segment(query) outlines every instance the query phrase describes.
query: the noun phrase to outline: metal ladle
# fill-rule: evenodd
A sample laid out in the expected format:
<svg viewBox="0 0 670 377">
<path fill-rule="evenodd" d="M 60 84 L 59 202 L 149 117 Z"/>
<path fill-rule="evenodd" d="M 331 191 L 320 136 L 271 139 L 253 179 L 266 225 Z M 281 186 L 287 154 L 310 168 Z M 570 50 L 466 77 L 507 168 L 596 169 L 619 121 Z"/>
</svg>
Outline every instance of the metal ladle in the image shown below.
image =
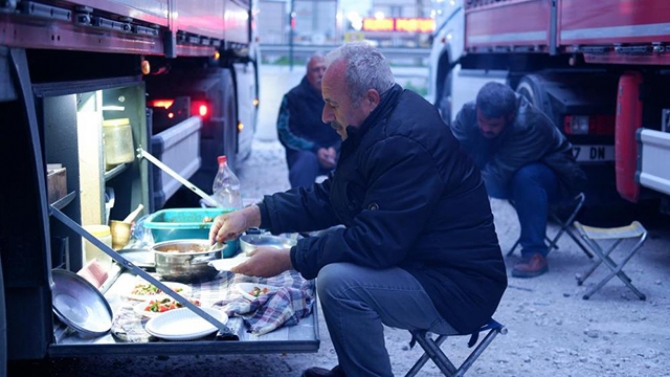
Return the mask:
<svg viewBox="0 0 670 377">
<path fill-rule="evenodd" d="M 217 202 L 210 196 L 204 192 L 195 185 L 190 182 L 181 176 L 176 172 L 149 153 L 141 148 L 137 148 L 138 155 L 137 156 L 139 159 L 144 158 L 151 162 L 165 172 L 181 183 L 196 194 L 202 198 L 210 205 L 215 207 L 219 206 Z"/>
</svg>

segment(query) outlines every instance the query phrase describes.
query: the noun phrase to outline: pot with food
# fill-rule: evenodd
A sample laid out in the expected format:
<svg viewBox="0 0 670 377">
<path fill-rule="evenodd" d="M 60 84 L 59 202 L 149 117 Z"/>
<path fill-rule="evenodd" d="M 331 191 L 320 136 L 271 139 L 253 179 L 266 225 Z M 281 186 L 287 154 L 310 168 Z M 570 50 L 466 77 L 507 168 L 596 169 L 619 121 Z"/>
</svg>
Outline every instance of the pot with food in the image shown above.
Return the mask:
<svg viewBox="0 0 670 377">
<path fill-rule="evenodd" d="M 155 244 L 152 248 L 155 256 L 156 272 L 164 280 L 188 283 L 204 282 L 214 279 L 219 272 L 207 263 L 220 258 L 224 244 L 219 247 L 211 248 L 208 240 L 204 239 L 191 239 L 189 240 L 175 240 L 162 242 Z"/>
</svg>

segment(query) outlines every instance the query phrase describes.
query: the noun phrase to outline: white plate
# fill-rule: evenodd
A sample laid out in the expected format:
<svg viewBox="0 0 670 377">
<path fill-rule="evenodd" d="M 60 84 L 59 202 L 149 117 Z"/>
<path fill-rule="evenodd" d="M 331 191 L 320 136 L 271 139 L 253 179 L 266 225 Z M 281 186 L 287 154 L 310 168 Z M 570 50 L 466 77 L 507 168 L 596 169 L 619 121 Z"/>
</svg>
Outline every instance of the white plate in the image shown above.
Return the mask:
<svg viewBox="0 0 670 377">
<path fill-rule="evenodd" d="M 158 316 L 158 315 L 177 310 L 183 308 L 178 308 L 169 310 L 165 312 L 158 312 L 146 311 L 145 308 L 149 305 L 151 301 L 155 299 L 151 299 L 140 303 L 134 306 L 133 309 L 135 313 L 151 318 Z M 167 296 L 163 296 L 156 299 L 161 299 L 168 298 L 172 301 L 174 301 L 173 299 Z M 203 304 L 198 300 L 199 304 L 198 305 L 199 307 Z"/>
<path fill-rule="evenodd" d="M 236 256 L 232 258 L 228 258 L 215 260 L 208 263 L 209 265 L 213 267 L 219 271 L 229 271 L 233 268 L 248 260 L 250 258 L 242 253 L 241 253 Z"/>
<path fill-rule="evenodd" d="M 134 284 L 130 291 L 125 294 L 124 297 L 134 300 L 138 300 L 142 301 L 149 300 L 159 297 L 166 297 L 167 295 L 163 292 L 156 294 L 133 294 L 132 291 L 137 287 L 141 285 L 145 286 L 154 285 L 143 280 Z M 177 293 L 183 296 L 188 297 L 191 292 L 191 288 L 187 285 L 179 283 L 173 282 L 161 282 L 164 284 L 173 289 L 173 290 L 180 289 Z"/>
<path fill-rule="evenodd" d="M 239 283 L 234 286 L 244 297 L 252 301 L 259 298 L 250 293 L 256 288 L 258 288 L 262 291 L 261 295 L 268 293 L 272 293 L 278 291 L 279 287 L 255 283 Z M 267 288 L 267 292 L 263 291 Z"/>
<path fill-rule="evenodd" d="M 156 337 L 168 340 L 190 340 L 202 337 L 217 331 L 216 327 L 186 307 L 162 313 L 147 322 L 145 329 L 148 333 Z M 222 322 L 223 324 L 227 323 L 228 319 L 227 315 L 222 311 L 212 308 L 201 308 L 206 312 Z"/>
</svg>

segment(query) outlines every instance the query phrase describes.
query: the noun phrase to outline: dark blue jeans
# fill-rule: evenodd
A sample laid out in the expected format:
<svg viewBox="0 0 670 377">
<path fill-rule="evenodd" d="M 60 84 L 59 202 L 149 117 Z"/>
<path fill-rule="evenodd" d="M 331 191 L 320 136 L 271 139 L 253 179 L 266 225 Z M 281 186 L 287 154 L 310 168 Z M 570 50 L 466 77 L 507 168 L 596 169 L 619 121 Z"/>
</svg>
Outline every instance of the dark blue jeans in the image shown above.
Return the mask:
<svg viewBox="0 0 670 377">
<path fill-rule="evenodd" d="M 549 205 L 554 204 L 561 200 L 559 196 L 558 181 L 555 173 L 547 166 L 541 163 L 534 163 L 525 166 L 516 171 L 507 187 L 498 187 L 487 183 L 488 195 L 494 198 L 510 200 L 516 210 L 521 229 L 521 233 L 519 241 L 522 248 L 522 256 L 529 257 L 536 253 L 546 256 L 548 252 L 548 247 L 544 240 L 546 232 Z"/>
<path fill-rule="evenodd" d="M 289 180 L 292 188 L 299 187 L 312 187 L 318 175 L 327 175 L 329 171 L 321 167 L 316 154 L 309 151 L 305 151 L 287 150 L 286 153 L 287 162 L 289 170 Z"/>
<path fill-rule="evenodd" d="M 436 333 L 448 335 L 459 334 L 454 328 L 442 318 L 430 298 L 416 278 L 408 272 L 397 267 L 380 270 L 371 269 L 347 263 L 332 263 L 321 269 L 316 280 L 317 290 L 330 336 L 337 355 L 339 364 L 347 376 L 369 376 L 392 377 L 392 369 L 388 353 L 385 347 L 384 326 L 406 330 L 424 329 Z"/>
</svg>

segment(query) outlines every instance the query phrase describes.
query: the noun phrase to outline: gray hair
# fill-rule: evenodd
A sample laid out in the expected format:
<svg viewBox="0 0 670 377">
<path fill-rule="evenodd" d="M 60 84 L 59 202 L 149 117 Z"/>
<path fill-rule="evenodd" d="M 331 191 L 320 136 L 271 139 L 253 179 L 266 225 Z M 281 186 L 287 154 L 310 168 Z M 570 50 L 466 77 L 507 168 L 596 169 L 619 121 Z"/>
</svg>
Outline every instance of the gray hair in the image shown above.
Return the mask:
<svg viewBox="0 0 670 377">
<path fill-rule="evenodd" d="M 307 70 L 309 70 L 309 66 L 311 62 L 315 59 L 325 60 L 325 54 L 322 52 L 321 51 L 317 51 L 310 56 L 309 57 L 306 61 L 305 65 Z"/>
<path fill-rule="evenodd" d="M 381 94 L 388 90 L 396 83 L 387 60 L 377 49 L 365 42 L 354 42 L 345 44 L 332 51 L 326 55 L 326 67 L 340 60 L 345 61 L 347 65 L 345 73 L 345 82 L 349 91 L 349 97 L 356 108 L 369 89 L 374 89 Z"/>
<path fill-rule="evenodd" d="M 498 118 L 516 113 L 517 102 L 515 93 L 509 86 L 495 82 L 489 82 L 482 87 L 478 93 L 476 99 L 476 107 L 488 118 Z"/>
</svg>

